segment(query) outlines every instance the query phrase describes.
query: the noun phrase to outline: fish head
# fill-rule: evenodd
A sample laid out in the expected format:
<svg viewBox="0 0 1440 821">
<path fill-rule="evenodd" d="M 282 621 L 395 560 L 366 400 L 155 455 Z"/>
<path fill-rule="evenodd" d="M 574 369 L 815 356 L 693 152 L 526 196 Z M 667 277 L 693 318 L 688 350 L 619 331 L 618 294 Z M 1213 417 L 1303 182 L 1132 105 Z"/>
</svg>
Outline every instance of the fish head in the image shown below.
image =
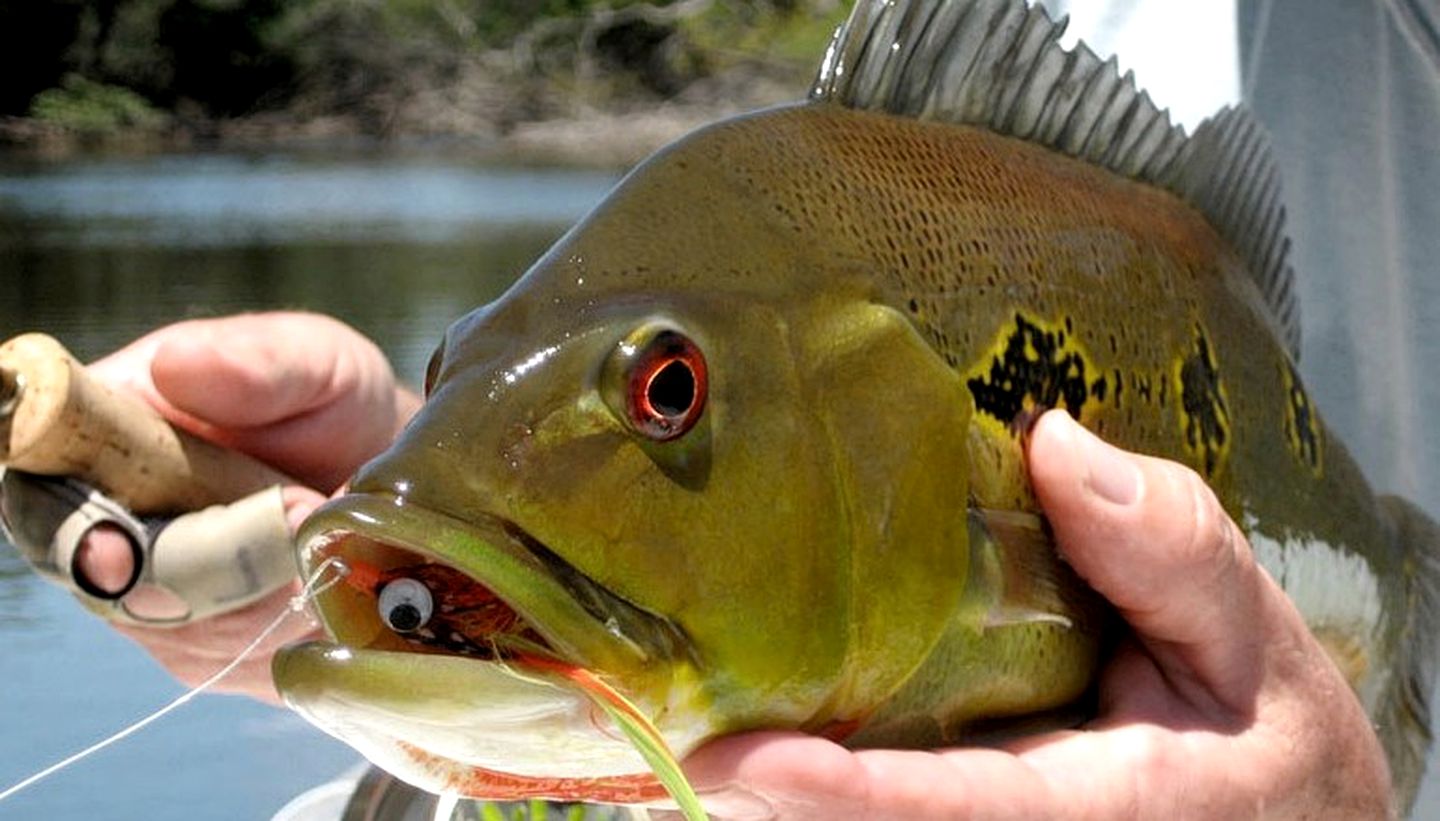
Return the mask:
<svg viewBox="0 0 1440 821">
<path fill-rule="evenodd" d="M 355 476 L 347 493 L 313 516 L 301 532 L 302 565 L 313 574 L 329 559 L 359 570 L 316 597 L 332 640 L 288 649 L 276 657 L 276 684 L 291 706 L 395 773 L 429 789 L 492 797 L 515 793 L 619 801 L 646 766 L 574 685 L 533 660 L 543 656 L 600 676 L 636 704 L 680 755 L 715 735 L 753 727 L 850 728 L 899 686 L 933 647 L 965 584 L 966 433 L 970 402 L 962 384 L 904 314 L 878 299 L 873 272 L 776 219 L 751 152 L 753 118 L 702 131 L 641 166 L 502 297 L 449 327 L 428 371 L 426 404 L 396 442 Z"/>
</svg>

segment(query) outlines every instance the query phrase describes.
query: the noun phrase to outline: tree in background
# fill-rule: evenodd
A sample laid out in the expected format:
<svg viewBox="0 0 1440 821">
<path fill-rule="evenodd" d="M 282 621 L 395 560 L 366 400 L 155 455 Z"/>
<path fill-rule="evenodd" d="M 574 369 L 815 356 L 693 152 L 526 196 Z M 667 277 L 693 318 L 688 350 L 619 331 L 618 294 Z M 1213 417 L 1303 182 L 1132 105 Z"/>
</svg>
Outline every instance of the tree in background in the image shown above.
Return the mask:
<svg viewBox="0 0 1440 821">
<path fill-rule="evenodd" d="M 183 126 L 281 111 L 297 118 L 348 116 L 361 132 L 387 133 L 398 119 L 410 129 L 423 128 L 449 106 L 486 105 L 496 123 L 546 116 L 577 101 L 589 105 L 667 100 L 709 75 L 746 61 L 762 70 L 805 74 L 842 9 L 838 0 L 264 0 L 0 0 L 0 67 L 7 79 L 0 87 L 0 116 L 49 118 L 63 126 L 120 127 L 145 121 L 148 106 L 174 114 Z"/>
</svg>

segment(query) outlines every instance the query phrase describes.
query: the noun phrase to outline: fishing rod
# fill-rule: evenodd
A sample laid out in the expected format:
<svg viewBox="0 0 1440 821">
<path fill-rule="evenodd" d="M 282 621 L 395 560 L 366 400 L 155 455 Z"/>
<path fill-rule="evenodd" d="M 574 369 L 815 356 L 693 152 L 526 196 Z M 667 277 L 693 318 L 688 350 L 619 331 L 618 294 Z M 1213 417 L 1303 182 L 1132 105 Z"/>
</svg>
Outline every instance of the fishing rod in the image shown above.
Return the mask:
<svg viewBox="0 0 1440 821">
<path fill-rule="evenodd" d="M 26 333 L 0 344 L 0 465 L 33 474 L 73 477 L 92 486 L 139 515 L 173 515 L 233 501 L 275 484 L 297 484 L 293 479 L 250 457 L 199 438 L 172 425 L 141 398 L 112 389 L 91 376 L 60 342 L 45 334 Z"/>
<path fill-rule="evenodd" d="M 75 593 L 87 608 L 110 620 L 150 627 L 176 626 L 248 604 L 293 581 L 297 572 L 281 487 L 299 483 L 255 459 L 201 439 L 174 426 L 140 397 L 113 389 L 98 381 L 55 338 L 30 332 L 0 344 L 0 522 L 35 571 Z M 101 525 L 125 537 L 133 558 L 127 578 L 99 582 L 89 577 L 81 545 Z M 128 603 L 128 593 L 142 585 L 169 593 L 170 605 L 136 610 Z"/>
</svg>

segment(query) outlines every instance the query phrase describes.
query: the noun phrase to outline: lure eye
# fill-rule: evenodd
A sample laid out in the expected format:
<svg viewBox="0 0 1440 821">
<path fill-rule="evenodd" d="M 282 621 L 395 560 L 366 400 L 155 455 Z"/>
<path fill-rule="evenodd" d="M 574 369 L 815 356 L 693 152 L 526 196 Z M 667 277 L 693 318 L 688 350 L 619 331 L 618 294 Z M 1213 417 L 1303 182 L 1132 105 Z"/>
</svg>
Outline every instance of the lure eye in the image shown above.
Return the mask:
<svg viewBox="0 0 1440 821">
<path fill-rule="evenodd" d="M 379 591 L 377 606 L 380 617 L 389 628 L 398 633 L 408 633 L 416 631 L 428 623 L 433 613 L 433 600 L 430 590 L 418 580 L 401 578 L 390 582 Z"/>
<path fill-rule="evenodd" d="M 707 366 L 702 352 L 689 338 L 674 330 L 662 330 L 649 336 L 648 340 L 637 346 L 622 345 L 620 350 L 632 349 L 626 382 L 625 409 L 628 422 L 637 433 L 656 441 L 668 441 L 682 436 L 696 424 L 704 410 L 708 387 Z"/>
</svg>

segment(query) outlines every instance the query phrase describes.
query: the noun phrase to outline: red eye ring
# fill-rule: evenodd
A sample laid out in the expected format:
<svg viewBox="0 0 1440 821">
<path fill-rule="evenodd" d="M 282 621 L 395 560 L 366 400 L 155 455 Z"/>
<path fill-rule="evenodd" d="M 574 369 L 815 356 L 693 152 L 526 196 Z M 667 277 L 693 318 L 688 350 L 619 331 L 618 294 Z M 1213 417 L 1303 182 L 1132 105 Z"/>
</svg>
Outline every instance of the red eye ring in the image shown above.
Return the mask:
<svg viewBox="0 0 1440 821">
<path fill-rule="evenodd" d="M 630 423 L 637 432 L 655 441 L 667 441 L 680 437 L 693 428 L 705 409 L 708 386 L 708 375 L 705 359 L 698 346 L 682 334 L 671 329 L 658 333 L 637 353 L 630 368 L 626 393 L 626 408 Z"/>
</svg>

